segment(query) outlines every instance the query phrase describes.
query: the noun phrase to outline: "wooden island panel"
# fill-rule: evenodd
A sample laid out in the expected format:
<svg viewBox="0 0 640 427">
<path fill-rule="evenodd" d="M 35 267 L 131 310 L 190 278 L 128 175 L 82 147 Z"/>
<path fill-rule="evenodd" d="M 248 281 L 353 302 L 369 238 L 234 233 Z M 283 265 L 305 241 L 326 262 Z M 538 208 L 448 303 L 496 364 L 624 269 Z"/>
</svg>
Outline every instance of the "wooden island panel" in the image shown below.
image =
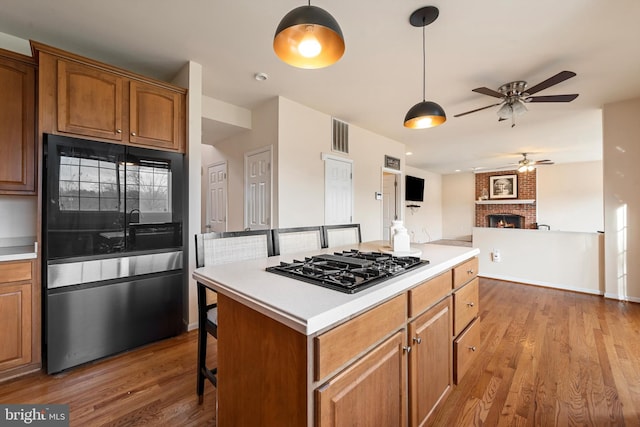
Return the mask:
<svg viewBox="0 0 640 427">
<path fill-rule="evenodd" d="M 300 333 L 222 294 L 218 294 L 218 387 L 217 391 L 219 406 L 218 425 L 225 426 L 303 426 L 307 424 L 307 337 Z"/>
</svg>

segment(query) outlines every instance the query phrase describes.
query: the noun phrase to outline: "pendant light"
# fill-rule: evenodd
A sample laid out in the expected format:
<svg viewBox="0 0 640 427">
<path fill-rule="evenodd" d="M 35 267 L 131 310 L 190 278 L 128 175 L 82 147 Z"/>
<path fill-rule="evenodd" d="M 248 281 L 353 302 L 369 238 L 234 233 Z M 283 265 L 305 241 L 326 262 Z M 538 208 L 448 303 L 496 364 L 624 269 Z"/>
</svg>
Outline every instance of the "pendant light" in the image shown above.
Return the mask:
<svg viewBox="0 0 640 427">
<path fill-rule="evenodd" d="M 407 112 L 404 122 L 405 127 L 413 129 L 421 129 L 438 126 L 446 121 L 446 115 L 442 107 L 435 102 L 427 101 L 425 95 L 426 78 L 425 27 L 436 20 L 439 14 L 439 10 L 433 6 L 429 6 L 416 10 L 410 17 L 410 24 L 416 27 L 422 27 L 423 55 L 423 101 L 416 104 Z"/>
<path fill-rule="evenodd" d="M 335 63 L 343 56 L 345 49 L 344 37 L 336 20 L 327 11 L 315 6 L 311 6 L 309 1 L 308 5 L 295 8 L 282 18 L 277 28 L 273 43 L 273 47 L 276 54 L 282 61 L 295 67 L 307 69 L 314 69 L 326 67 Z"/>
</svg>

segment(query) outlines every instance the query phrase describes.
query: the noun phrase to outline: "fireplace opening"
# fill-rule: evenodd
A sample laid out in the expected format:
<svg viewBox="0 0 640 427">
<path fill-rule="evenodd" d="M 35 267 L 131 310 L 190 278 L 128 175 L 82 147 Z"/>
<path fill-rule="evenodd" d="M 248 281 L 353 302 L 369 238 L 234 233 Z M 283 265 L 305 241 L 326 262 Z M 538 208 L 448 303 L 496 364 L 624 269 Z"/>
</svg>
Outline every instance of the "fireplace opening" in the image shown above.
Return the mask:
<svg viewBox="0 0 640 427">
<path fill-rule="evenodd" d="M 487 216 L 488 222 L 488 226 L 494 228 L 523 228 L 524 222 L 524 216 L 513 214 L 491 214 Z"/>
</svg>

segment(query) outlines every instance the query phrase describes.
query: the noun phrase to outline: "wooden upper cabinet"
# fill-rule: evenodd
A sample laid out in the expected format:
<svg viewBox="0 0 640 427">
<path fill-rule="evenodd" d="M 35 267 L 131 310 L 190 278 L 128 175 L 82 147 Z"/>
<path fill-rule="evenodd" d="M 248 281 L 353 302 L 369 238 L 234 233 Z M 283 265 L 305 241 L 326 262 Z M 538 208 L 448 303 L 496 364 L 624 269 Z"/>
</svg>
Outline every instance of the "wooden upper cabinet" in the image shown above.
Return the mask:
<svg viewBox="0 0 640 427">
<path fill-rule="evenodd" d="M 122 141 L 123 125 L 123 96 L 124 78 L 120 76 L 84 65 L 59 59 L 57 65 L 58 88 L 57 93 L 57 125 L 60 132 L 70 133 L 87 136 Z"/>
<path fill-rule="evenodd" d="M 136 81 L 130 81 L 130 134 L 129 139 L 132 145 L 148 146 L 177 151 L 183 151 L 184 140 L 182 136 L 183 129 L 180 123 L 184 123 L 183 110 L 183 98 L 180 94 L 152 85 Z"/>
<path fill-rule="evenodd" d="M 36 168 L 35 143 L 35 65 L 32 58 L 0 49 L 0 93 L 2 97 L 0 104 L 0 194 L 35 194 Z"/>
<path fill-rule="evenodd" d="M 39 70 L 39 124 L 41 133 L 58 133 L 85 138 L 185 153 L 186 139 L 186 90 L 173 85 L 146 77 L 52 47 L 31 41 L 32 47 L 38 56 Z"/>
</svg>

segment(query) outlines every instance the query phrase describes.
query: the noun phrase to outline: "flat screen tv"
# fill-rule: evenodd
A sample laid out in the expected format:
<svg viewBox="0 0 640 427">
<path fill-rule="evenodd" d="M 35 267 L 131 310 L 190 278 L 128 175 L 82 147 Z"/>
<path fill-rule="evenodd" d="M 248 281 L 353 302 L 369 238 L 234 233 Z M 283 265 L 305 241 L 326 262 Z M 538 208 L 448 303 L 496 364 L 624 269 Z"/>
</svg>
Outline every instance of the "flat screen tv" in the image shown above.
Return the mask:
<svg viewBox="0 0 640 427">
<path fill-rule="evenodd" d="M 405 182 L 405 200 L 408 201 L 423 202 L 424 198 L 424 179 L 422 178 L 406 175 Z"/>
</svg>

